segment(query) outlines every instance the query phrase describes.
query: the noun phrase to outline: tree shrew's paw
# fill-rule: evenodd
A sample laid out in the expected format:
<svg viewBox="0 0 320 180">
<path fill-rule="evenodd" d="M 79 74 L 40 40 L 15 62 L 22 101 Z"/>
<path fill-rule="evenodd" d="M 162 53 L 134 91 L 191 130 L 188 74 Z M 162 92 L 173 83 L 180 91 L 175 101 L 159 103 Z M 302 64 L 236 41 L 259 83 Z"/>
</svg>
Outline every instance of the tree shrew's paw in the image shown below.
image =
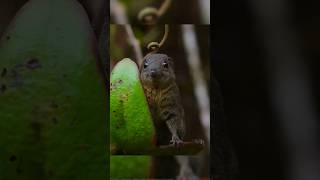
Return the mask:
<svg viewBox="0 0 320 180">
<path fill-rule="evenodd" d="M 170 144 L 172 144 L 177 147 L 179 147 L 183 145 L 183 141 L 177 136 L 172 136 L 172 139 L 170 140 Z"/>
</svg>

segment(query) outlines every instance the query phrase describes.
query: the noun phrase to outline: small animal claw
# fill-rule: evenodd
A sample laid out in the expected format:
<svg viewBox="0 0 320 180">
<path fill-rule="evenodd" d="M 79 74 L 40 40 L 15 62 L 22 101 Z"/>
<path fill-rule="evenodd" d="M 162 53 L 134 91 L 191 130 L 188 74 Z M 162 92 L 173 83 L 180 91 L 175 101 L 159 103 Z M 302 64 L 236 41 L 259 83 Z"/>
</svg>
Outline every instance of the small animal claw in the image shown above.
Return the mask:
<svg viewBox="0 0 320 180">
<path fill-rule="evenodd" d="M 183 141 L 177 136 L 172 136 L 172 140 L 171 138 L 170 143 L 177 147 L 181 146 L 183 143 Z"/>
<path fill-rule="evenodd" d="M 194 139 L 193 142 L 200 145 L 204 145 L 205 144 L 204 140 L 200 139 Z"/>
</svg>

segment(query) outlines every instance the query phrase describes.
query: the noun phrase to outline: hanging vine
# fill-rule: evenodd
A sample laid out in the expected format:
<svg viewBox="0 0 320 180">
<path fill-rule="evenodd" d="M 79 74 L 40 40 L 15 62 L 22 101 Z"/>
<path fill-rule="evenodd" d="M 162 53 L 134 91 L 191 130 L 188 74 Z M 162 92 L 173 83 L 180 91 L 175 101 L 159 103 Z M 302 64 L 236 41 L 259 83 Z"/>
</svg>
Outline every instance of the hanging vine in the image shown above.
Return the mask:
<svg viewBox="0 0 320 180">
<path fill-rule="evenodd" d="M 149 52 L 146 56 L 150 54 L 157 53 L 159 50 L 163 45 L 167 39 L 169 32 L 169 26 L 167 23 L 165 26 L 165 31 L 163 36 L 160 42 L 155 42 L 155 41 L 148 43 L 147 48 Z"/>
<path fill-rule="evenodd" d="M 158 9 L 154 7 L 147 7 L 141 10 L 138 15 L 138 19 L 142 24 L 147 25 L 152 25 L 156 24 L 158 20 L 159 20 L 161 16 L 163 16 L 170 6 L 172 0 L 164 0 L 159 9 Z"/>
</svg>

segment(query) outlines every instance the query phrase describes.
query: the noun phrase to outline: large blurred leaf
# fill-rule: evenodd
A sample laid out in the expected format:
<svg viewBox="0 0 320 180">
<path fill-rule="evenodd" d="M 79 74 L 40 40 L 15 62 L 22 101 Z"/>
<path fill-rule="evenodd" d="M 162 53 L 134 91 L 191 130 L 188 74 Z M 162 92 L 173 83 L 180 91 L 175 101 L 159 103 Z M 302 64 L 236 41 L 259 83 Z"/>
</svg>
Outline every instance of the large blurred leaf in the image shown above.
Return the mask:
<svg viewBox="0 0 320 180">
<path fill-rule="evenodd" d="M 124 178 L 149 178 L 153 175 L 151 174 L 152 170 L 152 160 L 151 156 L 111 156 L 110 161 L 110 177 L 111 179 Z"/>
<path fill-rule="evenodd" d="M 100 71 L 97 67 L 96 45 L 94 36 L 87 16 L 81 5 L 75 0 L 31 0 L 19 11 L 1 40 L 0 49 L 0 144 L 0 179 L 54 179 L 63 180 L 76 179 L 80 180 L 97 179 L 107 179 L 106 170 L 107 166 L 106 155 L 106 90 Z"/>
</svg>

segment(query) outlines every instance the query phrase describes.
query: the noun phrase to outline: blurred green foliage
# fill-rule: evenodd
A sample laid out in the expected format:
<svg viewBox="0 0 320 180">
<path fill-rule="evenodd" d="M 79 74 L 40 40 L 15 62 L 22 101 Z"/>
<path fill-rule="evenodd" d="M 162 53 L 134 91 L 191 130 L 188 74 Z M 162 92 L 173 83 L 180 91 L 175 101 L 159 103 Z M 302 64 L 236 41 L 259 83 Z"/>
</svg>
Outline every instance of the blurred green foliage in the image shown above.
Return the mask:
<svg viewBox="0 0 320 180">
<path fill-rule="evenodd" d="M 31 0 L 19 12 L 1 39 L 0 50 L 0 82 L 1 86 L 0 101 L 0 179 L 57 179 L 61 180 L 68 179 L 86 180 L 91 179 L 106 179 L 106 171 L 107 166 L 106 137 L 107 131 L 106 124 L 107 114 L 106 109 L 107 105 L 104 79 L 98 69 L 96 51 L 91 47 L 96 47 L 93 43 L 95 38 L 86 13 L 80 4 L 75 0 Z"/>
<path fill-rule="evenodd" d="M 110 161 L 110 178 L 113 179 L 130 178 L 150 178 L 152 174 L 151 175 L 152 167 L 152 157 L 150 156 L 111 156 Z"/>
</svg>

